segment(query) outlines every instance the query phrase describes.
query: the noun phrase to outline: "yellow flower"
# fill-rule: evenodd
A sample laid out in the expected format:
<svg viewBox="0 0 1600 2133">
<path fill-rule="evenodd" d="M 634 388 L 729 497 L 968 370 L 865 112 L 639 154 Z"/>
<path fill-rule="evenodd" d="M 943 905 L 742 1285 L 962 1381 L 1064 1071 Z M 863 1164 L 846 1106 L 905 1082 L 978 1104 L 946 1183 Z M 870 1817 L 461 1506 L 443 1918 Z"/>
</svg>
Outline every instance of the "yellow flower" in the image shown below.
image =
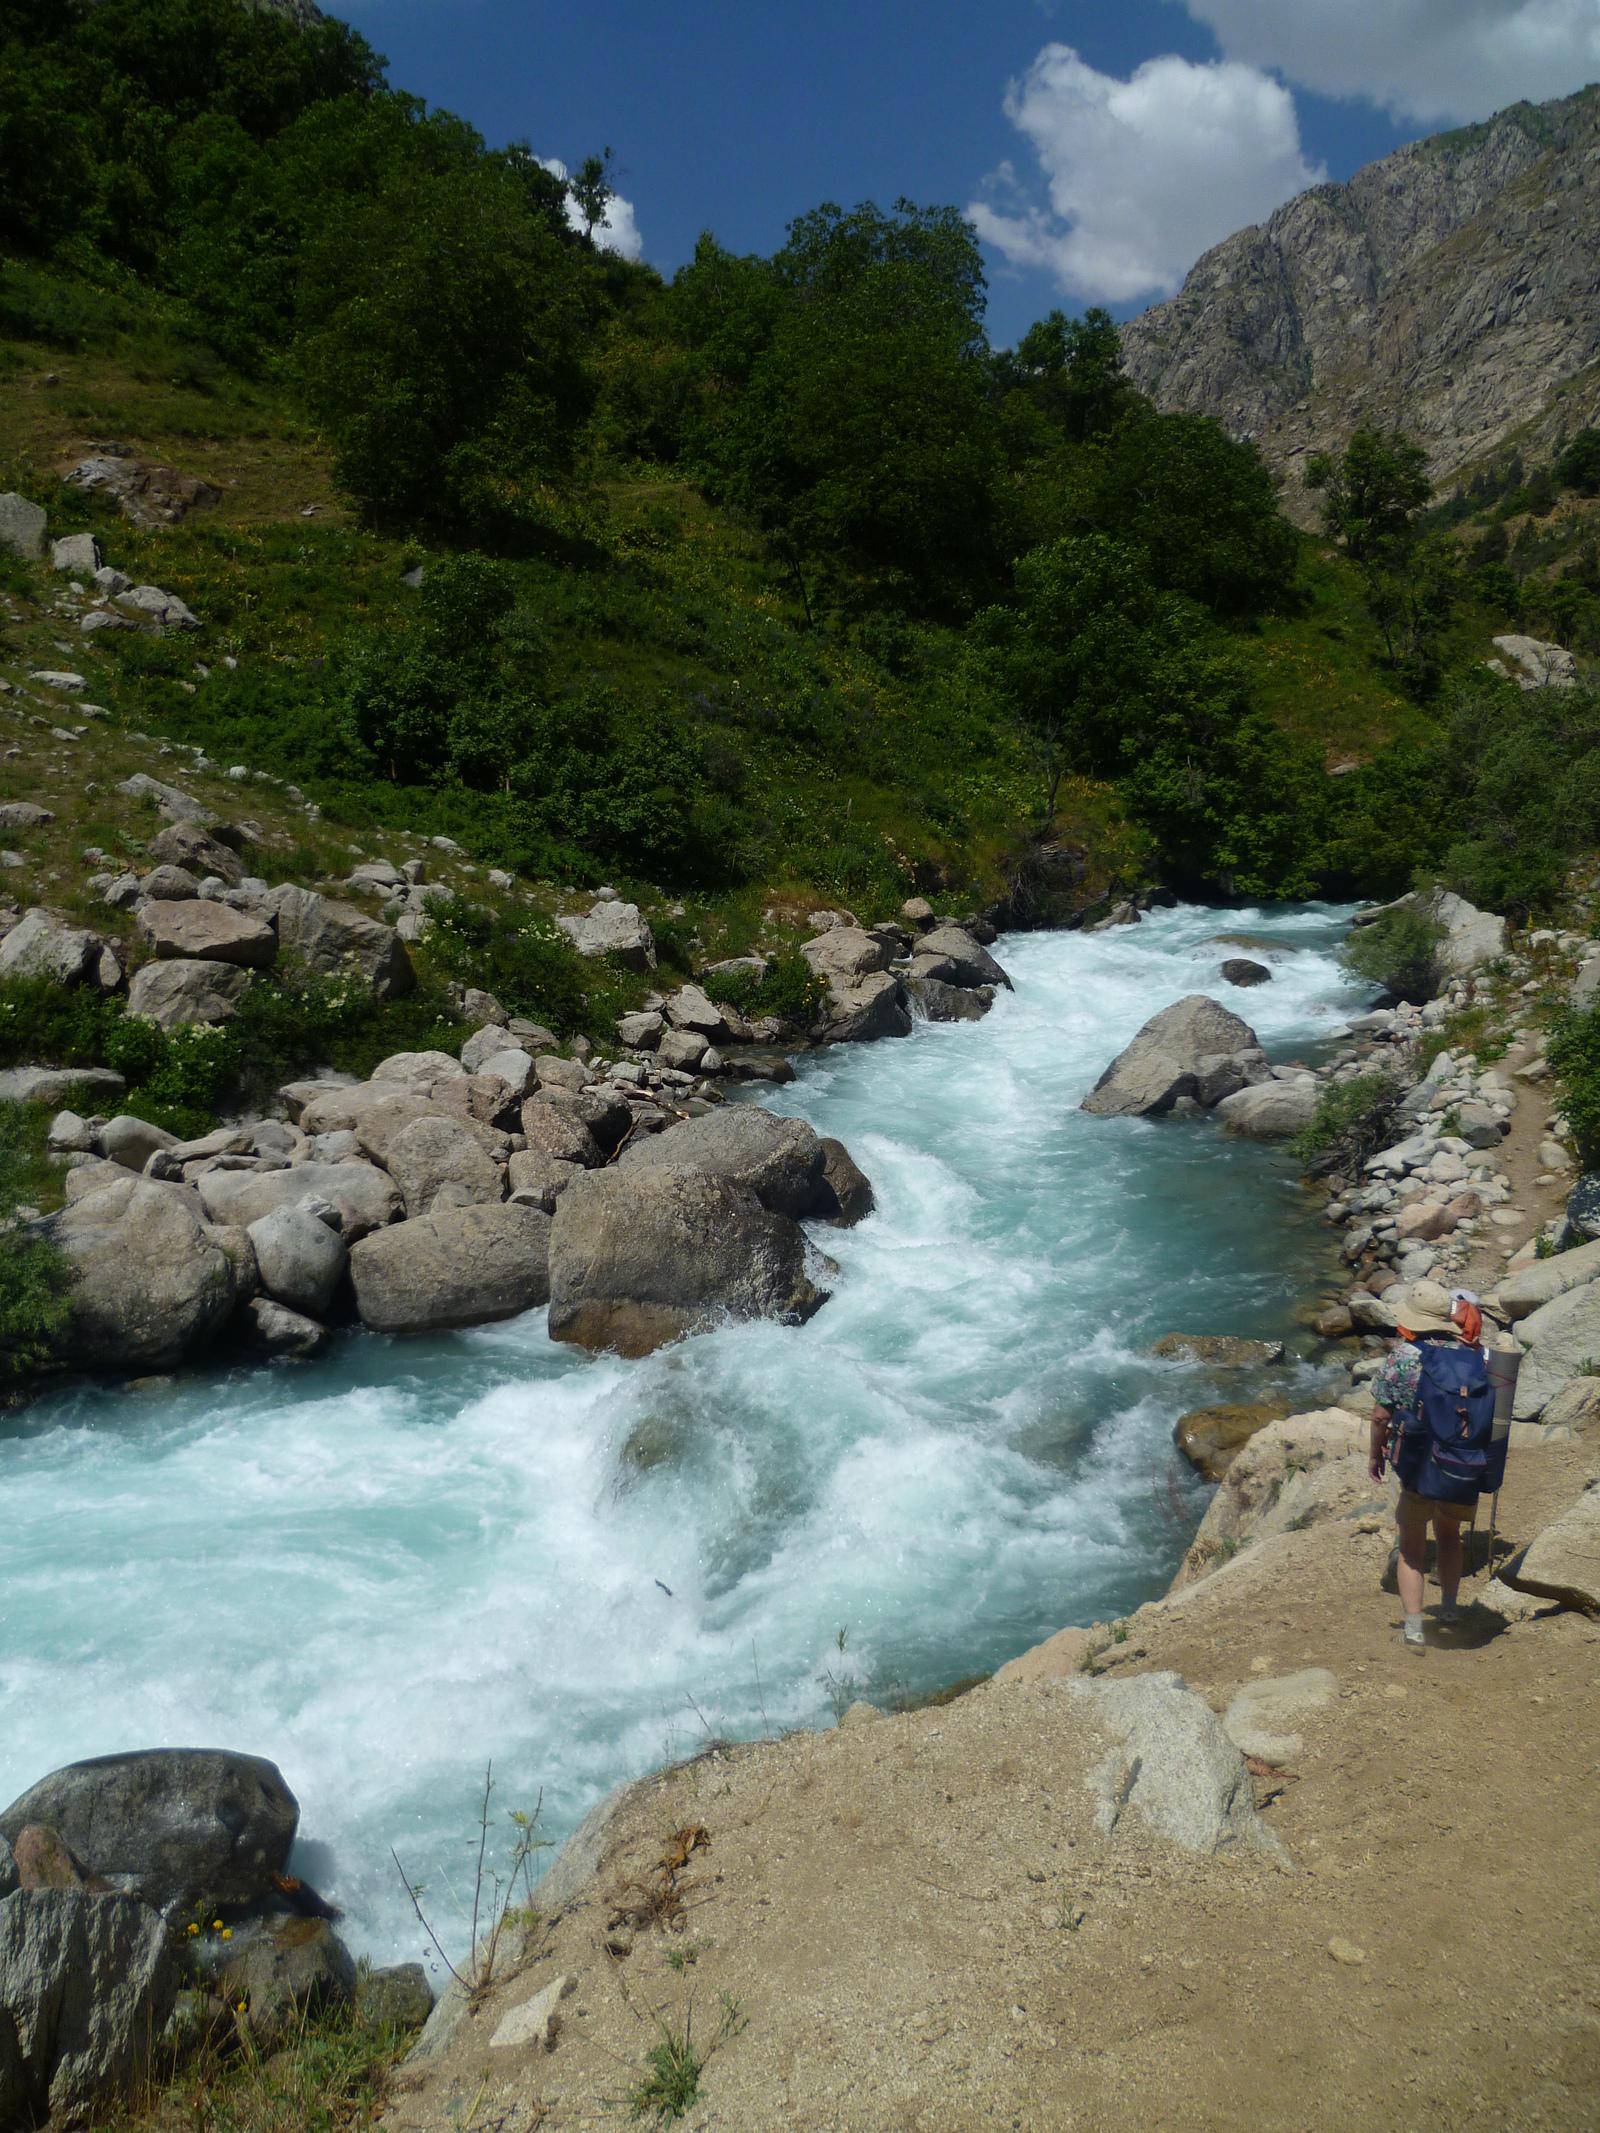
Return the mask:
<svg viewBox="0 0 1600 2133">
<path fill-rule="evenodd" d="M 223 1927 L 223 1922 L 220 1918 L 213 1921 L 213 1930 L 221 1931 Z"/>
<path fill-rule="evenodd" d="M 191 1922 L 186 1929 L 189 1936 L 197 1936 L 200 1930 L 198 1924 Z"/>
<path fill-rule="evenodd" d="M 223 1928 L 221 1931 L 221 1938 L 225 1940 L 231 1940 L 231 1929 Z"/>
</svg>

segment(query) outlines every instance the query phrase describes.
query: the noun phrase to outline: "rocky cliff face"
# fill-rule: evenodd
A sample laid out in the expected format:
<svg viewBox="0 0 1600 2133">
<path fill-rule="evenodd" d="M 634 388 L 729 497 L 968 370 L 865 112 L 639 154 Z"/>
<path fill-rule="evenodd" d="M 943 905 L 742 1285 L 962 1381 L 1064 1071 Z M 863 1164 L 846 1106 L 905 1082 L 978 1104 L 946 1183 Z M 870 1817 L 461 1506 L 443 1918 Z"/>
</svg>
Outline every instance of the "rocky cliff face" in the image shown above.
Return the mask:
<svg viewBox="0 0 1600 2133">
<path fill-rule="evenodd" d="M 1301 524 L 1313 523 L 1317 500 L 1299 478 L 1308 453 L 1341 446 L 1359 424 L 1400 425 L 1428 448 L 1434 481 L 1444 487 L 1513 440 L 1533 462 L 1547 459 L 1566 436 L 1600 416 L 1600 86 L 1568 99 L 1509 108 L 1484 124 L 1413 143 L 1341 184 L 1314 187 L 1201 257 L 1178 295 L 1122 329 L 1127 372 L 1161 409 L 1213 415 L 1233 436 L 1251 438 L 1285 479 L 1284 508 Z"/>
</svg>

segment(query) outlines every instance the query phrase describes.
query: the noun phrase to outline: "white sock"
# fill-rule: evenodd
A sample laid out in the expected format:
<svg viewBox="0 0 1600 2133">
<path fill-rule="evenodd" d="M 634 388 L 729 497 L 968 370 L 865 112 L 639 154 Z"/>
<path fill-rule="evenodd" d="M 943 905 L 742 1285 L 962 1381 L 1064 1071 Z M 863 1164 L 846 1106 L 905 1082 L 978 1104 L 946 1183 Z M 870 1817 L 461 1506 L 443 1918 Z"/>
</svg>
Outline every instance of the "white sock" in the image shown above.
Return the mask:
<svg viewBox="0 0 1600 2133">
<path fill-rule="evenodd" d="M 1404 1617 L 1406 1634 L 1408 1638 L 1414 1640 L 1423 1634 L 1423 1615 L 1420 1611 L 1416 1613 L 1407 1612 Z"/>
</svg>

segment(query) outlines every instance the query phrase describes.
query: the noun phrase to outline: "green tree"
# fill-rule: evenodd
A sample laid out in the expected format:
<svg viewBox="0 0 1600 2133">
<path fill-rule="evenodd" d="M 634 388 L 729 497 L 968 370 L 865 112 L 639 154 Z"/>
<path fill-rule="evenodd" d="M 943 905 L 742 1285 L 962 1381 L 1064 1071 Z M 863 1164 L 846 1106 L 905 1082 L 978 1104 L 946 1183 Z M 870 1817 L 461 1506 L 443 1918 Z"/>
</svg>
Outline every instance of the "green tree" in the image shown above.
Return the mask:
<svg viewBox="0 0 1600 2133">
<path fill-rule="evenodd" d="M 1329 535 L 1344 542 L 1349 554 L 1357 561 L 1411 537 L 1416 516 L 1432 496 L 1425 450 L 1396 430 L 1388 435 L 1364 427 L 1355 433 L 1342 454 L 1318 453 L 1308 458 L 1304 485 L 1323 495 L 1322 516 Z"/>
<path fill-rule="evenodd" d="M 1557 461 L 1555 473 L 1562 485 L 1591 496 L 1600 494 L 1600 428 L 1586 427 L 1575 435 Z"/>
<path fill-rule="evenodd" d="M 1079 318 L 1069 319 L 1058 309 L 1028 329 L 1013 354 L 996 358 L 996 374 L 1003 387 L 1024 392 L 1038 412 L 1075 445 L 1111 430 L 1136 401 L 1134 390 L 1123 374 L 1119 331 L 1107 310 L 1094 306 Z"/>
<path fill-rule="evenodd" d="M 605 219 L 608 207 L 615 194 L 610 178 L 614 154 L 608 144 L 600 155 L 587 157 L 567 181 L 568 192 L 579 208 L 591 245 L 596 230 Z"/>
</svg>

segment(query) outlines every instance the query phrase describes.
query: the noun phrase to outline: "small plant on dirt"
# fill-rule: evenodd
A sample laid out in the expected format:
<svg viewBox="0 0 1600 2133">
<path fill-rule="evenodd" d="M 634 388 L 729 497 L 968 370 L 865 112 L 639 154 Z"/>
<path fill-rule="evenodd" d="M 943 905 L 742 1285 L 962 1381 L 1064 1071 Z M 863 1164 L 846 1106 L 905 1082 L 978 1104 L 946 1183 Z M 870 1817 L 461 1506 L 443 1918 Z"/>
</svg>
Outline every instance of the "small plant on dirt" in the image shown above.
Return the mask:
<svg viewBox="0 0 1600 2133">
<path fill-rule="evenodd" d="M 1315 1115 L 1292 1144 L 1292 1152 L 1311 1175 L 1358 1165 L 1384 1138 L 1401 1091 L 1390 1076 L 1380 1073 L 1365 1075 L 1328 1090 L 1320 1099 Z"/>
<path fill-rule="evenodd" d="M 823 1687 L 837 1722 L 842 1722 L 845 1713 L 859 1697 L 860 1685 L 853 1673 L 844 1673 L 837 1678 L 831 1669 L 826 1669 L 818 1679 Z M 839 1628 L 836 1638 L 837 1649 L 842 1658 L 846 1650 L 849 1632 L 847 1624 Z"/>
<path fill-rule="evenodd" d="M 680 1975 L 698 1961 L 700 1955 L 708 1951 L 712 1944 L 709 1939 L 697 1938 L 683 1947 L 666 1950 L 666 1960 L 670 1968 Z"/>
<path fill-rule="evenodd" d="M 504 1873 L 488 1864 L 489 1808 L 492 1786 L 492 1762 L 486 1769 L 479 1819 L 480 1829 L 471 1912 L 469 1953 L 464 1971 L 450 1959 L 421 1904 L 427 1888 L 411 1881 L 392 1846 L 391 1855 L 422 1927 L 457 1982 L 476 2002 L 492 1984 L 500 1942 L 507 1928 L 539 1917 L 532 1905 L 532 1857 L 550 1844 L 536 1835 L 542 1804 L 542 1790 L 531 1815 L 516 1809 L 508 1813 L 514 1834 Z M 527 1901 L 523 1907 L 513 1907 L 519 1879 L 523 1882 Z M 480 1919 L 487 1918 L 488 1932 L 480 1943 Z"/>
<path fill-rule="evenodd" d="M 693 2002 L 691 1998 L 680 2037 L 664 2018 L 657 2017 L 661 2040 L 646 2053 L 647 2076 L 630 2090 L 626 2100 L 630 2116 L 636 2121 L 650 2118 L 658 2125 L 682 2118 L 698 2099 L 700 2077 L 713 2054 L 747 2025 L 736 2003 L 727 1993 L 721 1994 L 722 2022 L 704 2054 L 697 2051 L 692 2040 Z"/>
<path fill-rule="evenodd" d="M 1541 1232 L 1536 1239 L 1535 1248 L 1535 1258 L 1542 1260 L 1557 1256 L 1555 1243 L 1548 1234 Z"/>
</svg>

